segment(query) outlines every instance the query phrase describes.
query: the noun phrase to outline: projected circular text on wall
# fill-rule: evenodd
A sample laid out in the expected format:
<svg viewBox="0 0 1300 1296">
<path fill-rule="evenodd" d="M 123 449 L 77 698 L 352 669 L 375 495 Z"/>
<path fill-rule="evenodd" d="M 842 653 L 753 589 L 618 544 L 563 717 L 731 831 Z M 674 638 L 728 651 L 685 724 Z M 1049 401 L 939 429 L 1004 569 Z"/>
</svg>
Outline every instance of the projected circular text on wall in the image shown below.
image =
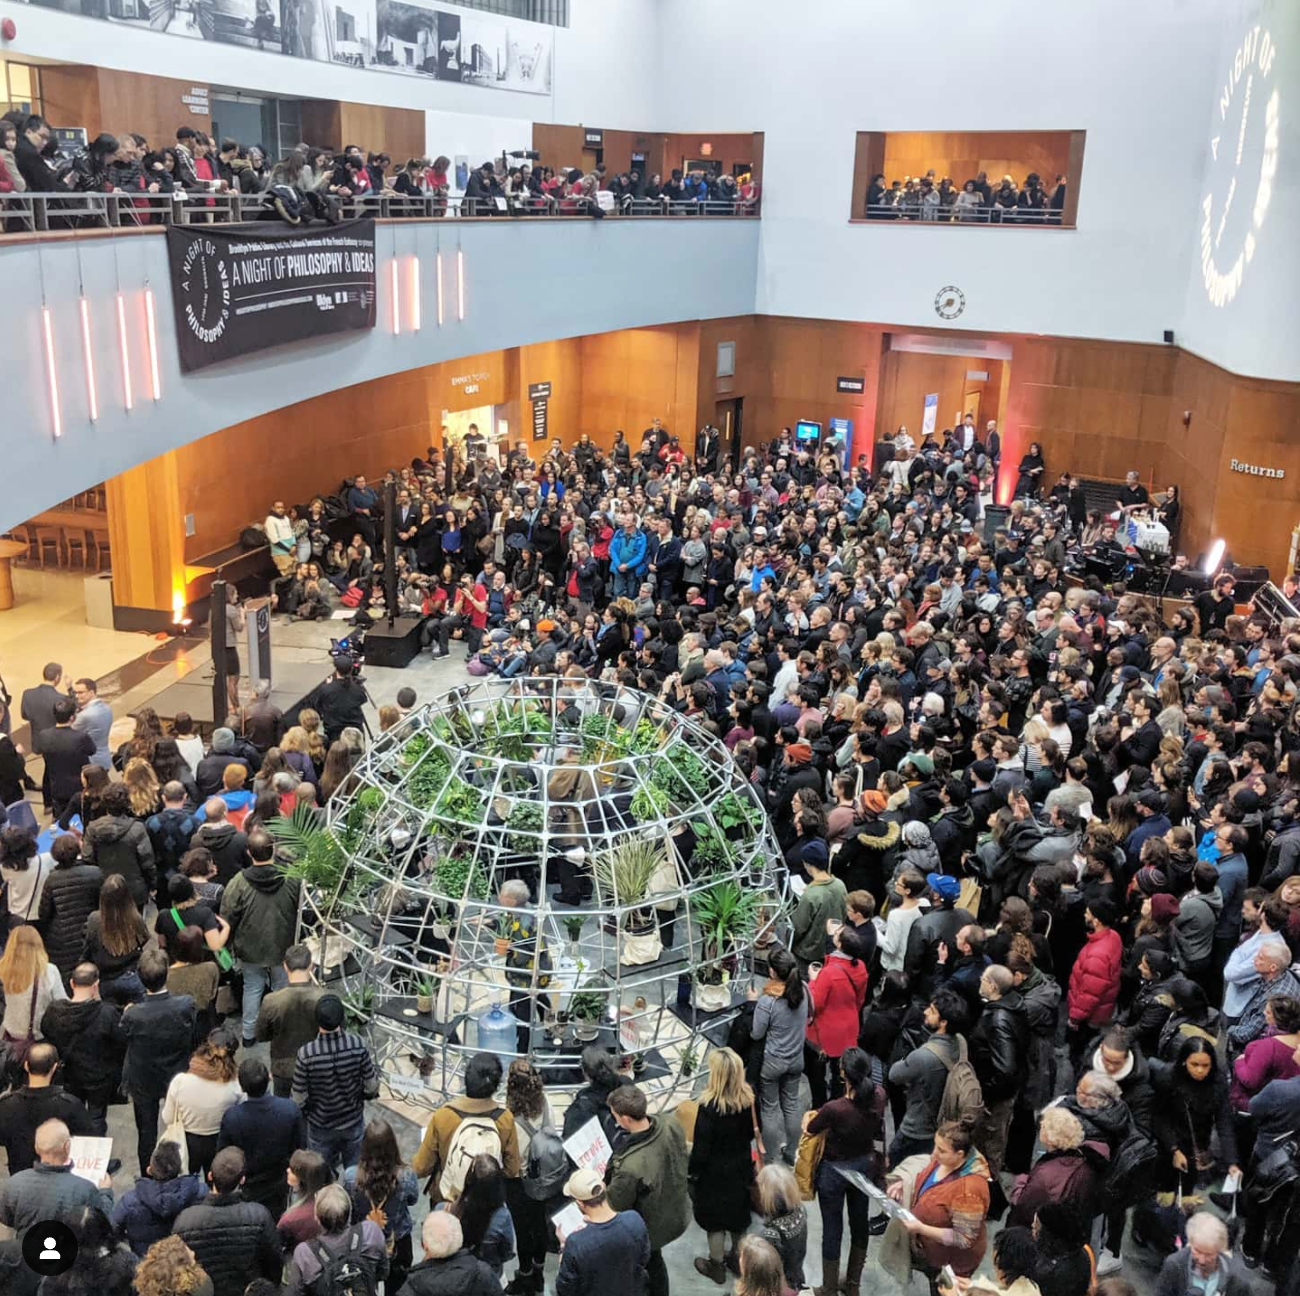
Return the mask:
<svg viewBox="0 0 1300 1296">
<path fill-rule="evenodd" d="M 1209 142 L 1211 156 L 1201 206 L 1200 253 L 1203 282 L 1208 300 L 1216 307 L 1226 307 L 1235 299 L 1257 248 L 1257 239 L 1270 207 L 1277 170 L 1280 132 L 1280 93 L 1271 76 L 1278 51 L 1269 31 L 1256 24 L 1241 40 L 1217 92 L 1214 133 Z"/>
</svg>

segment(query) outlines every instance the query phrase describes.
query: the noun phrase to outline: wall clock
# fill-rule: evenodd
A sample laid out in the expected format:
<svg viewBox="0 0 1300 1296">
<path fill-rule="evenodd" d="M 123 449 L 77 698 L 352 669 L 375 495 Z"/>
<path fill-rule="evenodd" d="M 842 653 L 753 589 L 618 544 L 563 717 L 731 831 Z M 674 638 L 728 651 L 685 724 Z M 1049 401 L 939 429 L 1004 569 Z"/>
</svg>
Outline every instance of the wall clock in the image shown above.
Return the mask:
<svg viewBox="0 0 1300 1296">
<path fill-rule="evenodd" d="M 953 320 L 957 318 L 963 313 L 966 303 L 965 295 L 958 287 L 950 285 L 940 289 L 934 300 L 934 308 L 937 315 L 944 320 Z"/>
<path fill-rule="evenodd" d="M 1257 248 L 1257 241 L 1269 209 L 1277 171 L 1280 134 L 1280 91 L 1270 77 L 1278 50 L 1268 30 L 1257 24 L 1244 35 L 1215 94 L 1213 133 L 1209 141 L 1210 154 L 1201 204 L 1199 247 L 1202 277 L 1207 298 L 1214 307 L 1224 308 L 1234 300 Z"/>
</svg>

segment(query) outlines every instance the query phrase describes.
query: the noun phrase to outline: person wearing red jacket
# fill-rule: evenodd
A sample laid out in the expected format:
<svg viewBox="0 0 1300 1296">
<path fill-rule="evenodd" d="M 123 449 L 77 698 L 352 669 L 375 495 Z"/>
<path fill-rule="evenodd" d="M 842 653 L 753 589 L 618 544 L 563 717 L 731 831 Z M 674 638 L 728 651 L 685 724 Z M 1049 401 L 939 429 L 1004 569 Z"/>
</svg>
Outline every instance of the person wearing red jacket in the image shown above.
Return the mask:
<svg viewBox="0 0 1300 1296">
<path fill-rule="evenodd" d="M 813 1109 L 819 1108 L 830 1098 L 837 1097 L 844 1092 L 839 1060 L 847 1050 L 857 1044 L 862 1009 L 868 986 L 867 952 L 864 940 L 854 928 L 844 924 L 833 934 L 834 948 L 810 985 L 811 1015 L 806 1031 L 805 1071 L 809 1078 Z"/>
<path fill-rule="evenodd" d="M 1108 901 L 1097 900 L 1086 910 L 1087 939 L 1075 959 L 1070 975 L 1067 998 L 1070 1034 L 1070 1053 L 1075 1075 L 1079 1075 L 1084 1050 L 1092 1031 L 1111 1023 L 1119 994 L 1123 949 L 1121 937 L 1114 928 L 1118 917 L 1115 906 Z"/>
</svg>

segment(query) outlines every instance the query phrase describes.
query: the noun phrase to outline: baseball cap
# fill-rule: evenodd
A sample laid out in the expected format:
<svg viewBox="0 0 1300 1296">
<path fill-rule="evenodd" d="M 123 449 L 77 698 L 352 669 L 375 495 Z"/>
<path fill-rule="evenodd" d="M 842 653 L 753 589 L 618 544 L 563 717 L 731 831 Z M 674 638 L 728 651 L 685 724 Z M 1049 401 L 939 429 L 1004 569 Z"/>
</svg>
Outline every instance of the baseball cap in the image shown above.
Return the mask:
<svg viewBox="0 0 1300 1296">
<path fill-rule="evenodd" d="M 602 1194 L 605 1187 L 603 1179 L 591 1168 L 579 1168 L 572 1173 L 565 1182 L 563 1190 L 565 1195 L 577 1201 L 588 1202 Z"/>
<path fill-rule="evenodd" d="M 957 878 L 948 875 L 931 872 L 926 875 L 927 884 L 933 892 L 946 901 L 954 901 L 960 896 L 960 884 Z"/>
</svg>

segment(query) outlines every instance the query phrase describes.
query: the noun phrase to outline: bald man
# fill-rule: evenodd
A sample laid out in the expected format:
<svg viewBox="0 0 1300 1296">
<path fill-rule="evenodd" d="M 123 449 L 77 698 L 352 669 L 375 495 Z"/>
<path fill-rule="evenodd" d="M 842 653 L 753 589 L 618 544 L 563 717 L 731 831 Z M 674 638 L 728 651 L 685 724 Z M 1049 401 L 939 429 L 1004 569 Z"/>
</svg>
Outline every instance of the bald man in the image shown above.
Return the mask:
<svg viewBox="0 0 1300 1296">
<path fill-rule="evenodd" d="M 59 1120 L 47 1120 L 36 1130 L 35 1143 L 37 1164 L 0 1182 L 0 1222 L 20 1233 L 39 1221 L 56 1218 L 71 1222 L 84 1207 L 96 1207 L 111 1215 L 113 1203 L 111 1180 L 106 1174 L 96 1185 L 72 1173 L 71 1156 L 71 1135 L 67 1125 Z"/>
</svg>

